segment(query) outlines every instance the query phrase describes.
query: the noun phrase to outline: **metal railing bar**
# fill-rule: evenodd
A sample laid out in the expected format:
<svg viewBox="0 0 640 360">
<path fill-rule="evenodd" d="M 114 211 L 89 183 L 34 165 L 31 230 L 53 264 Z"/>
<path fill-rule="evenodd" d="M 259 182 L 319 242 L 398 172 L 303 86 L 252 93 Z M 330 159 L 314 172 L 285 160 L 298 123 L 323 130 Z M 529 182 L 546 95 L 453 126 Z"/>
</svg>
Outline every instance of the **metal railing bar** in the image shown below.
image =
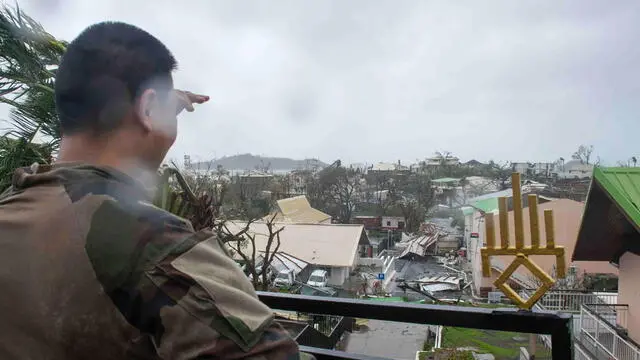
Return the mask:
<svg viewBox="0 0 640 360">
<path fill-rule="evenodd" d="M 551 311 L 524 311 L 512 308 L 496 309 L 464 307 L 455 306 L 402 303 L 387 303 L 341 298 L 330 298 L 299 295 L 260 292 L 259 296 L 262 302 L 274 309 L 287 310 L 311 313 L 316 313 L 408 323 L 453 326 L 490 330 L 496 330 L 553 335 L 555 333 L 569 331 L 572 318 L 570 314 Z"/>
<path fill-rule="evenodd" d="M 613 344 L 617 341 L 626 346 L 626 350 L 633 352 L 636 358 L 640 358 L 640 347 L 632 340 L 622 336 L 619 333 L 607 320 L 602 318 L 586 306 L 583 306 L 582 318 L 587 317 L 594 323 L 598 324 L 600 326 L 595 328 L 594 335 L 591 335 L 587 329 L 581 329 L 581 333 L 592 339 L 596 347 L 602 351 L 606 352 L 610 357 L 617 358 Z M 600 340 L 600 337 L 602 330 L 599 331 L 600 327 L 612 336 L 612 341 L 611 348 Z M 584 318 L 582 323 L 584 327 Z"/>
<path fill-rule="evenodd" d="M 344 352 L 335 350 L 330 350 L 310 347 L 304 346 L 299 346 L 300 351 L 314 355 L 316 358 L 316 360 L 338 360 L 342 359 L 353 360 L 390 360 L 386 358 L 374 357 L 365 355 L 349 353 Z"/>
</svg>

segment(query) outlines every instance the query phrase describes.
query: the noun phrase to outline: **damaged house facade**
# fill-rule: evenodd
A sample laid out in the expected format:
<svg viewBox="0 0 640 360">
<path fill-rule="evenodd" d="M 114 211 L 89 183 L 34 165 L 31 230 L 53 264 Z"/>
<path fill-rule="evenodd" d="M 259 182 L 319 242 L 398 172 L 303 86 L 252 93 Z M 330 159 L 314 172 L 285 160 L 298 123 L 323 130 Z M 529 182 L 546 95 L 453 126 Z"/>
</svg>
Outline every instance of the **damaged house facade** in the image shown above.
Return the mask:
<svg viewBox="0 0 640 360">
<path fill-rule="evenodd" d="M 432 219 L 433 222 L 422 224 L 418 234 L 411 236 L 403 234 L 401 241 L 395 244 L 395 248 L 399 251 L 398 259 L 404 259 L 424 258 L 429 256 L 445 254 L 459 249 L 462 237 L 457 230 L 449 225 L 451 219 Z"/>
</svg>

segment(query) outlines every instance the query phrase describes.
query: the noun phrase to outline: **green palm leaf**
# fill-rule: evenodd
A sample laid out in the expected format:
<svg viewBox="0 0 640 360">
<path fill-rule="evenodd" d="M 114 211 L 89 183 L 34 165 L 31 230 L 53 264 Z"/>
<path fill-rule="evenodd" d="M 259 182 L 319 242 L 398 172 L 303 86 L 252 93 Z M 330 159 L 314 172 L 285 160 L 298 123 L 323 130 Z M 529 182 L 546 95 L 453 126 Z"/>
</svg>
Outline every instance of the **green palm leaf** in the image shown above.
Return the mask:
<svg viewBox="0 0 640 360">
<path fill-rule="evenodd" d="M 61 137 L 58 118 L 56 113 L 54 91 L 55 71 L 66 48 L 67 43 L 56 39 L 38 23 L 19 9 L 5 6 L 0 9 L 0 102 L 8 104 L 12 107 L 8 121 L 8 125 L 0 137 L 0 190 L 7 185 L 15 168 L 29 165 L 35 162 L 45 163 L 51 161 L 52 155 L 57 151 Z"/>
</svg>

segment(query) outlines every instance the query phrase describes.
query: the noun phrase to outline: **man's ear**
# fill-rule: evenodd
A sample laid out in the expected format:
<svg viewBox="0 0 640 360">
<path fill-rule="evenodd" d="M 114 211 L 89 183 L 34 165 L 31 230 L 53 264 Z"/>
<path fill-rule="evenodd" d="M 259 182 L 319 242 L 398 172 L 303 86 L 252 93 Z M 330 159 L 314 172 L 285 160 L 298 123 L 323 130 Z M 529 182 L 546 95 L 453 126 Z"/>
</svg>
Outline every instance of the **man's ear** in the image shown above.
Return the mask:
<svg viewBox="0 0 640 360">
<path fill-rule="evenodd" d="M 157 111 L 158 105 L 158 99 L 156 91 L 153 89 L 146 89 L 140 96 L 137 103 L 136 110 L 136 114 L 141 126 L 143 127 L 146 132 L 150 132 L 153 128 L 153 124 L 152 117 L 155 111 Z"/>
</svg>

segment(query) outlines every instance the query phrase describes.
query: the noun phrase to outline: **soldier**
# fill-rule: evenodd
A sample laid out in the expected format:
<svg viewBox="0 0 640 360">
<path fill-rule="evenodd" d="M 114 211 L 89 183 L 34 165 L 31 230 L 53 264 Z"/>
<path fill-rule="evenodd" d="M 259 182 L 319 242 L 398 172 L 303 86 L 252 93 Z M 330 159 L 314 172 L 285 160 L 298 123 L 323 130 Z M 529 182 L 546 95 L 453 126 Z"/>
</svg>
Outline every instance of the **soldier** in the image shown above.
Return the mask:
<svg viewBox="0 0 640 360">
<path fill-rule="evenodd" d="M 15 171 L 11 188 L 0 197 L 0 287 L 2 291 L 0 310 L 0 359 L 81 359 L 302 359 L 297 344 L 274 320 L 273 311 L 259 301 L 247 278 L 209 232 L 195 232 L 189 222 L 151 205 L 145 182 L 152 178 L 176 137 L 176 117 L 182 110 L 193 111 L 193 104 L 205 103 L 209 97 L 175 90 L 171 75 L 176 66 L 175 58 L 160 41 L 143 30 L 124 23 L 106 22 L 90 26 L 70 43 L 57 72 L 55 87 L 56 104 L 63 134 L 57 163 L 51 166 L 34 166 Z"/>
</svg>

